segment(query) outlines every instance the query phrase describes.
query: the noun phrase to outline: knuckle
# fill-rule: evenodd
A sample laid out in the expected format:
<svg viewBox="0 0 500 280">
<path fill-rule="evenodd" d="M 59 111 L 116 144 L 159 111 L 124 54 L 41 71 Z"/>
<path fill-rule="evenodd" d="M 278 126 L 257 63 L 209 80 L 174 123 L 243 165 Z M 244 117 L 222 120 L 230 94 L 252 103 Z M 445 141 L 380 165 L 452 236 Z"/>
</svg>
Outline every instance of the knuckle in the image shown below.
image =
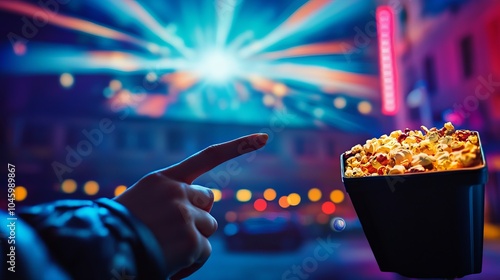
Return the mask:
<svg viewBox="0 0 500 280">
<path fill-rule="evenodd" d="M 187 197 L 187 184 L 183 183 L 175 182 L 176 183 L 171 183 L 169 187 L 168 188 L 168 193 L 169 197 L 173 198 L 182 199 Z"/>
<path fill-rule="evenodd" d="M 193 227 L 190 227 L 185 236 L 185 248 L 187 252 L 194 252 L 198 249 L 200 245 L 199 238 L 197 230 Z"/>
<path fill-rule="evenodd" d="M 218 227 L 218 223 L 216 219 L 212 216 L 213 224 L 213 233 L 215 233 L 217 231 Z"/>
<path fill-rule="evenodd" d="M 185 204 L 181 203 L 177 203 L 177 207 L 179 210 L 181 217 L 182 220 L 184 224 L 188 224 L 193 223 L 194 219 L 193 213 L 191 211 L 189 207 Z"/>
<path fill-rule="evenodd" d="M 197 205 L 201 207 L 208 207 L 214 200 L 212 191 L 209 189 L 205 189 L 207 190 L 202 190 L 196 191 L 193 198 L 193 202 Z"/>
</svg>

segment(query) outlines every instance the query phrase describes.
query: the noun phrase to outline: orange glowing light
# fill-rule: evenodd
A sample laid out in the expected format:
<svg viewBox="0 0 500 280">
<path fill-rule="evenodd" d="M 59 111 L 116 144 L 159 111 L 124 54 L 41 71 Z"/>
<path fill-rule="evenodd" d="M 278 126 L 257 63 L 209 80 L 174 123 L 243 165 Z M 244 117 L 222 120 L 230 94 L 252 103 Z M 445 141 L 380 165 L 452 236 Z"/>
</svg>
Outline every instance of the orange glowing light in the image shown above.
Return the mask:
<svg viewBox="0 0 500 280">
<path fill-rule="evenodd" d="M 86 182 L 84 186 L 84 192 L 88 195 L 96 195 L 99 190 L 99 184 L 95 181 L 91 180 L 91 181 Z"/>
<path fill-rule="evenodd" d="M 217 202 L 221 200 L 222 198 L 222 194 L 221 190 L 213 188 L 210 190 L 212 190 L 214 197 L 214 202 Z"/>
<path fill-rule="evenodd" d="M 127 187 L 124 185 L 120 185 L 116 187 L 114 191 L 114 193 L 115 197 L 120 195 L 124 192 L 126 191 Z"/>
<path fill-rule="evenodd" d="M 314 1 L 309 1 L 307 2 L 291 15 L 283 24 L 284 27 L 294 26 L 299 24 L 309 17 L 323 8 L 328 4 L 331 3 L 331 0 L 316 0 Z"/>
<path fill-rule="evenodd" d="M 292 193 L 288 195 L 287 200 L 289 205 L 292 206 L 296 206 L 300 204 L 301 200 L 301 198 L 299 194 L 295 193 Z"/>
<path fill-rule="evenodd" d="M 343 192 L 340 190 L 333 190 L 330 194 L 330 198 L 332 202 L 337 203 L 337 204 L 342 202 L 343 201 L 344 201 L 345 196 Z"/>
<path fill-rule="evenodd" d="M 280 206 L 280 207 L 285 208 L 285 209 L 289 207 L 291 205 L 288 202 L 288 198 L 287 196 L 284 196 L 280 197 L 280 198 L 278 202 Z"/>
<path fill-rule="evenodd" d="M 77 189 L 77 184 L 75 180 L 69 179 L 67 179 L 63 181 L 61 185 L 61 190 L 65 193 L 74 193 Z"/>
<path fill-rule="evenodd" d="M 320 189 L 316 188 L 313 188 L 308 191 L 308 199 L 309 197 L 310 201 L 315 202 L 320 200 L 322 196 L 322 193 Z"/>
<path fill-rule="evenodd" d="M 277 195 L 275 190 L 271 188 L 269 188 L 265 190 L 263 194 L 264 198 L 269 201 L 273 201 L 276 197 Z"/>
<path fill-rule="evenodd" d="M 364 74 L 355 73 L 339 70 L 334 70 L 317 66 L 296 65 L 291 63 L 285 63 L 275 66 L 269 67 L 269 70 L 279 77 L 293 77 L 299 80 L 310 83 L 335 86 L 337 92 L 343 90 L 348 91 L 353 96 L 368 98 L 374 98 L 377 91 L 376 89 L 380 83 L 379 78 L 375 76 Z M 262 78 L 256 80 L 254 76 L 249 78 L 251 83 L 257 90 L 268 91 L 269 84 L 274 82 L 272 81 L 267 81 Z"/>
<path fill-rule="evenodd" d="M 25 200 L 28 194 L 28 193 L 27 189 L 23 186 L 16 186 L 14 189 L 15 196 L 15 200 L 17 201 L 21 201 Z"/>
<path fill-rule="evenodd" d="M 342 42 L 326 42 L 322 43 L 303 45 L 283 50 L 265 53 L 254 57 L 254 58 L 259 59 L 264 59 L 273 60 L 285 58 L 326 55 L 338 54 L 347 53 L 351 51 L 352 47 L 346 43 Z"/>
<path fill-rule="evenodd" d="M 43 7 L 21 1 L 0 1 L 0 9 L 9 11 L 23 15 L 34 17 L 38 15 L 45 15 L 47 20 L 49 23 L 57 26 L 82 32 L 98 36 L 132 43 L 144 47 L 146 47 L 148 43 L 145 41 L 107 27 L 88 21 L 72 17 L 59 14 L 60 13 L 53 12 Z"/>
</svg>

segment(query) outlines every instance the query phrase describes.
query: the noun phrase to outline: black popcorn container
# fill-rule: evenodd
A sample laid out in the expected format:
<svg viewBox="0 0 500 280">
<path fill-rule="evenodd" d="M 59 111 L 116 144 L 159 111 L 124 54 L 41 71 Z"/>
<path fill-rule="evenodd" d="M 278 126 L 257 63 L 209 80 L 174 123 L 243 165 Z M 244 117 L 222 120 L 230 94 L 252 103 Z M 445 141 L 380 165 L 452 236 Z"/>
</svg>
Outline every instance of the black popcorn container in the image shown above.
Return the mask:
<svg viewBox="0 0 500 280">
<path fill-rule="evenodd" d="M 341 169 L 344 186 L 352 202 L 370 246 L 381 271 L 386 272 L 394 272 L 410 278 L 458 278 L 469 274 L 480 273 L 482 269 L 484 211 L 484 189 L 488 175 L 484 153 L 481 146 L 482 165 L 474 167 L 456 170 L 419 173 L 389 176 L 376 176 L 356 178 L 344 178 L 345 161 L 343 153 L 341 157 Z"/>
</svg>

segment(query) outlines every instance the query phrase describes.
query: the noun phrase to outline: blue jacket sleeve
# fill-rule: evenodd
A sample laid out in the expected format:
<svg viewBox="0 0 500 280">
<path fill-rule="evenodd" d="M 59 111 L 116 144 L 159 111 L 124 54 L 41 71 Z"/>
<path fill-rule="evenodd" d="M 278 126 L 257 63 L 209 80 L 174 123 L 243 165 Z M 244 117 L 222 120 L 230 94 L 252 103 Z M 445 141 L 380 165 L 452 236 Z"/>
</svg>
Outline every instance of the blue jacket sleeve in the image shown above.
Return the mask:
<svg viewBox="0 0 500 280">
<path fill-rule="evenodd" d="M 58 277 L 49 279 L 94 279 L 113 280 L 166 279 L 168 274 L 164 266 L 164 258 L 155 238 L 148 228 L 129 213 L 123 205 L 108 199 L 100 199 L 95 201 L 66 200 L 25 208 L 20 215 L 19 223 L 26 224 L 25 227 L 34 234 L 25 234 L 24 230 L 16 232 L 16 238 L 18 261 L 17 270 L 22 272 L 18 275 L 27 275 L 25 279 L 45 279 L 37 275 L 33 278 L 32 273 L 38 269 L 39 274 L 44 274 L 49 263 Z M 23 258 L 19 255 L 29 254 L 32 249 L 40 249 L 41 253 L 37 255 Z M 31 250 L 22 244 L 30 244 Z M 40 266 L 45 262 L 45 267 Z M 28 251 L 22 252 L 23 248 Z"/>
</svg>

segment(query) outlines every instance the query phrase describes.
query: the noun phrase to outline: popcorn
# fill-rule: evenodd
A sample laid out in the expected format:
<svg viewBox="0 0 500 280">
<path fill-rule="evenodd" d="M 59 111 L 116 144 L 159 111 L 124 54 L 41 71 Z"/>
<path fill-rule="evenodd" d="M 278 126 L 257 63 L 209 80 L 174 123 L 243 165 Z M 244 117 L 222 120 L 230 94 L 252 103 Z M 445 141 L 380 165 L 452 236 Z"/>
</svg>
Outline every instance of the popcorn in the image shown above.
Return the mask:
<svg viewBox="0 0 500 280">
<path fill-rule="evenodd" d="M 429 129 L 423 125 L 420 130 L 396 130 L 387 135 L 367 140 L 364 145 L 356 145 L 344 154 L 346 166 L 345 177 L 358 177 L 388 175 L 394 175 L 432 171 L 443 171 L 476 166 L 481 164 L 481 159 L 478 135 L 468 130 L 455 130 L 453 123 L 447 122 L 441 129 L 433 128 Z"/>
</svg>

